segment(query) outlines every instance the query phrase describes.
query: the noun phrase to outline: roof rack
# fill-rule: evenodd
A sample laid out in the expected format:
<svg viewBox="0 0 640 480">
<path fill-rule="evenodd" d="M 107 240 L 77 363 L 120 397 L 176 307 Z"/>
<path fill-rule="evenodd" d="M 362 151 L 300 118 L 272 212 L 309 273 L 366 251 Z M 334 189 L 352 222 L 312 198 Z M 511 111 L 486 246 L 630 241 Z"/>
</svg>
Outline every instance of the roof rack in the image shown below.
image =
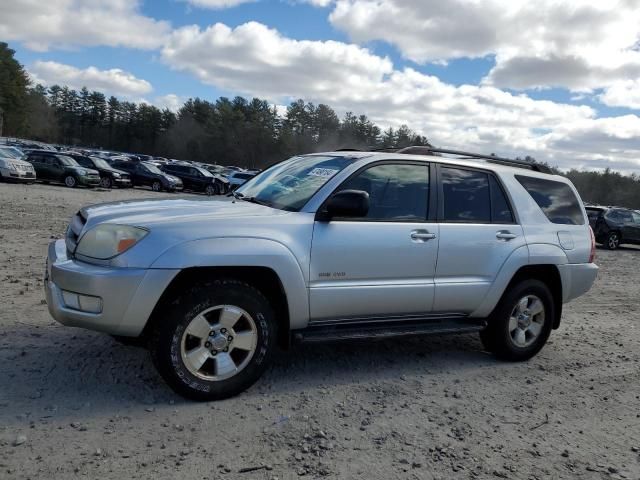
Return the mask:
<svg viewBox="0 0 640 480">
<path fill-rule="evenodd" d="M 437 148 L 429 146 L 410 146 L 396 151 L 396 153 L 422 155 L 436 155 L 440 154 L 455 155 L 460 159 L 479 159 L 486 160 L 491 163 L 501 164 L 521 168 L 525 168 L 538 172 L 552 174 L 553 172 L 551 168 L 543 164 L 521 160 L 505 158 L 492 155 L 487 155 L 468 152 L 455 150 Z"/>
</svg>

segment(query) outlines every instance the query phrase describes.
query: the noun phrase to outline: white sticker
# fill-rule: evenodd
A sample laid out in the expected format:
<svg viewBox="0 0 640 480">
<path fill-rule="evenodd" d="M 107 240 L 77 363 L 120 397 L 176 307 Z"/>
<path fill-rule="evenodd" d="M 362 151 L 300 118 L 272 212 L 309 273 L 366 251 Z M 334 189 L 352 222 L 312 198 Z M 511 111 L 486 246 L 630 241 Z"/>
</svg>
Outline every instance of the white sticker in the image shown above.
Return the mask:
<svg viewBox="0 0 640 480">
<path fill-rule="evenodd" d="M 339 171 L 335 169 L 321 168 L 314 168 L 314 169 L 310 171 L 307 175 L 308 176 L 313 176 L 325 178 L 329 178 L 336 174 Z"/>
</svg>

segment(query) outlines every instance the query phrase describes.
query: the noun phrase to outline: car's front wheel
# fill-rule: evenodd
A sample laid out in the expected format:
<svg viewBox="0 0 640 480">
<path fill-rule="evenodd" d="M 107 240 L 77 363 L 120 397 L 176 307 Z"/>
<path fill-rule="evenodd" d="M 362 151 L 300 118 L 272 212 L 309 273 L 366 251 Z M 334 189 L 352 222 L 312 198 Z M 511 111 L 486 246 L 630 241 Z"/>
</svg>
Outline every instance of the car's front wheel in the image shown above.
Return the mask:
<svg viewBox="0 0 640 480">
<path fill-rule="evenodd" d="M 67 187 L 73 188 L 77 186 L 77 182 L 76 178 L 72 175 L 69 175 L 64 178 L 64 182 Z"/>
<path fill-rule="evenodd" d="M 102 187 L 107 189 L 111 189 L 112 187 L 112 182 L 111 178 L 107 177 L 102 177 L 100 181 L 101 188 Z"/>
<path fill-rule="evenodd" d="M 555 308 L 553 297 L 547 286 L 539 280 L 531 279 L 514 284 L 505 294 L 492 314 L 487 327 L 480 335 L 485 348 L 503 360 L 518 361 L 527 360 L 537 354 L 545 344 L 552 330 Z"/>
<path fill-rule="evenodd" d="M 216 193 L 216 189 L 214 185 L 210 184 L 208 185 L 207 185 L 205 189 L 205 193 L 209 196 L 215 195 Z"/>
<path fill-rule="evenodd" d="M 160 181 L 154 181 L 151 186 L 153 191 L 160 192 L 162 189 L 162 185 Z"/>
<path fill-rule="evenodd" d="M 273 311 L 267 298 L 259 291 L 246 283 L 230 279 L 215 281 L 205 285 L 196 287 L 178 295 L 169 302 L 170 307 L 155 320 L 157 326 L 151 339 L 150 346 L 153 361 L 162 377 L 178 393 L 194 400 L 217 400 L 237 395 L 255 383 L 266 368 L 276 343 L 276 325 Z"/>
</svg>

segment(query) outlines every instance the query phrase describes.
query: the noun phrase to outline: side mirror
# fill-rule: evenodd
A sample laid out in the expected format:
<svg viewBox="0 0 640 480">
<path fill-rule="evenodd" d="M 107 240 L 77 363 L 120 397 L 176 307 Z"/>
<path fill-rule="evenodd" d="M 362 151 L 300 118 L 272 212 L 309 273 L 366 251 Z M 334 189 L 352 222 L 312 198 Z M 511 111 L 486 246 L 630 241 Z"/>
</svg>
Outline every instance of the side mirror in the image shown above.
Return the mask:
<svg viewBox="0 0 640 480">
<path fill-rule="evenodd" d="M 366 216 L 369 210 L 370 202 L 369 195 L 367 192 L 359 190 L 343 190 L 331 196 L 326 202 L 323 209 L 316 214 L 316 219 L 320 221 L 329 221 L 333 218 L 337 217 L 352 218 L 358 218 Z"/>
</svg>

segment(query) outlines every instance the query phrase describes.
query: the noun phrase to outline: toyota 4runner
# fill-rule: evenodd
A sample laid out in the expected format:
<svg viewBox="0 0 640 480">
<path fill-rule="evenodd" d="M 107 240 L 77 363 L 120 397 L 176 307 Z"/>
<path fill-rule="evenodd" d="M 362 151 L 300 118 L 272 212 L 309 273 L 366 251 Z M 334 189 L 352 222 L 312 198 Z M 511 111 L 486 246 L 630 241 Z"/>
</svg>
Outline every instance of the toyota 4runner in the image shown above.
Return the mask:
<svg viewBox="0 0 640 480">
<path fill-rule="evenodd" d="M 581 201 L 570 180 L 551 174 L 543 165 L 427 147 L 412 147 L 392 153 L 344 151 L 298 156 L 268 168 L 237 190 L 232 198 L 220 200 L 151 200 L 111 203 L 82 208 L 72 219 L 64 239 L 50 243 L 45 278 L 46 298 L 51 315 L 61 323 L 145 341 L 160 374 L 174 390 L 190 398 L 206 400 L 230 397 L 249 387 L 261 376 L 277 346 L 287 347 L 292 341 L 309 342 L 435 333 L 478 332 L 485 348 L 503 360 L 525 361 L 537 353 L 560 323 L 563 304 L 589 291 L 596 277 L 594 239 Z"/>
</svg>

